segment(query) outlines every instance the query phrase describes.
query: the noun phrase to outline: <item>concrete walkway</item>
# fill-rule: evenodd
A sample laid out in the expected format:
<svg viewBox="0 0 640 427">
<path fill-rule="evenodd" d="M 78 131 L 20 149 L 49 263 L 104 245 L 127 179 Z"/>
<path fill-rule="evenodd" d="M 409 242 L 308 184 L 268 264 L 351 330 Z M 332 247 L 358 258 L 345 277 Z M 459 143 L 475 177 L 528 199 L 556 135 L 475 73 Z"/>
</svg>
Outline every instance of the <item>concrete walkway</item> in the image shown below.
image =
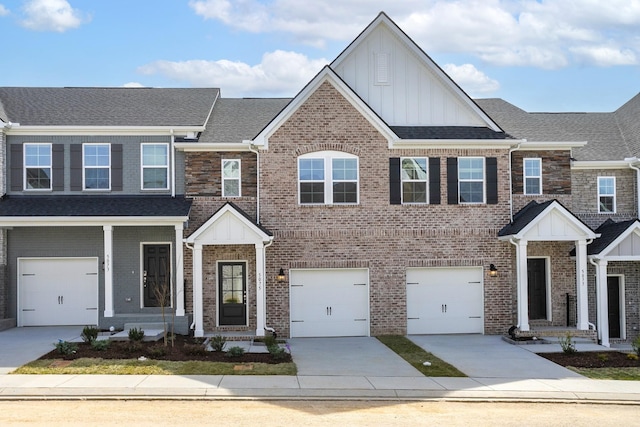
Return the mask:
<svg viewBox="0 0 640 427">
<path fill-rule="evenodd" d="M 243 375 L 219 376 L 109 375 L 0 375 L 0 400 L 23 399 L 230 399 L 371 399 L 412 400 L 431 399 L 444 400 L 602 402 L 613 402 L 640 405 L 640 381 L 589 380 L 565 369 L 538 363 L 541 359 L 527 350 L 502 342 L 499 337 L 485 336 L 423 337 L 411 336 L 412 340 L 471 375 L 467 378 L 425 377 L 374 338 L 290 339 L 289 343 L 299 371 L 297 376 L 259 376 Z M 39 356 L 52 348 L 52 341 L 77 339 L 82 328 L 22 328 L 0 332 L 0 361 L 5 372 Z"/>
</svg>

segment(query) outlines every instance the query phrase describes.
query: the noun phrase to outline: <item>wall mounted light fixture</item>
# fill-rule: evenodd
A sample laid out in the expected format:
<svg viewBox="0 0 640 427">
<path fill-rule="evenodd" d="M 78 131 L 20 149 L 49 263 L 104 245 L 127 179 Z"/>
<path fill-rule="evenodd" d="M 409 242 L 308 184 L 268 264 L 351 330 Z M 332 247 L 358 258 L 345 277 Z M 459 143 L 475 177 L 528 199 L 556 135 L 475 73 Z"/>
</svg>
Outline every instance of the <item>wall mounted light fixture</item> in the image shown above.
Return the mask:
<svg viewBox="0 0 640 427">
<path fill-rule="evenodd" d="M 490 264 L 489 271 L 489 276 L 492 277 L 497 277 L 498 273 L 498 270 L 494 264 Z"/>
<path fill-rule="evenodd" d="M 280 282 L 284 281 L 285 279 L 285 274 L 283 268 L 280 268 L 278 275 L 276 277 L 277 281 Z"/>
</svg>

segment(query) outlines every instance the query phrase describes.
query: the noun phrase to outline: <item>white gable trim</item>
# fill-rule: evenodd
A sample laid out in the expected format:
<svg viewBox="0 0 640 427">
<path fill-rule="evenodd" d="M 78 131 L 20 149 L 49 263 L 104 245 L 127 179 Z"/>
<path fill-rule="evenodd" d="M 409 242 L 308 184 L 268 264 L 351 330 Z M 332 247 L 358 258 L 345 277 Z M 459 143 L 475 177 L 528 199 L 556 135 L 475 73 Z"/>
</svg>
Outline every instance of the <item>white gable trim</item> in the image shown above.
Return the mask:
<svg viewBox="0 0 640 427">
<path fill-rule="evenodd" d="M 566 241 L 589 240 L 594 239 L 600 236 L 583 223 L 569 211 L 556 201 L 554 201 L 548 206 L 520 231 L 514 235 L 505 237 L 528 241 Z"/>
<path fill-rule="evenodd" d="M 208 220 L 184 241 L 189 244 L 212 245 L 245 244 L 262 244 L 272 241 L 273 237 L 268 234 L 238 211 L 234 206 L 228 203 L 221 208 Z"/>
<path fill-rule="evenodd" d="M 594 254 L 590 256 L 592 258 L 601 259 L 609 261 L 640 261 L 640 222 L 637 221 L 626 230 L 598 254 Z M 608 255 L 613 252 L 617 252 L 617 255 Z"/>
<path fill-rule="evenodd" d="M 414 55 L 424 62 L 425 65 L 464 103 L 478 115 L 492 130 L 500 132 L 503 131 L 498 124 L 493 121 L 456 83 L 405 33 L 382 11 L 363 31 L 331 64 L 331 68 L 337 68 L 364 39 L 380 25 L 384 25 L 400 40 L 412 51 Z"/>
<path fill-rule="evenodd" d="M 268 141 L 270 136 L 297 111 L 300 106 L 325 82 L 329 83 L 345 97 L 350 103 L 355 108 L 388 140 L 390 145 L 393 141 L 398 139 L 395 134 L 379 116 L 368 107 L 333 71 L 329 66 L 325 66 L 297 96 L 257 135 L 253 141 L 254 145 L 264 148 L 268 148 Z M 250 141 L 242 141 L 246 143 Z"/>
</svg>

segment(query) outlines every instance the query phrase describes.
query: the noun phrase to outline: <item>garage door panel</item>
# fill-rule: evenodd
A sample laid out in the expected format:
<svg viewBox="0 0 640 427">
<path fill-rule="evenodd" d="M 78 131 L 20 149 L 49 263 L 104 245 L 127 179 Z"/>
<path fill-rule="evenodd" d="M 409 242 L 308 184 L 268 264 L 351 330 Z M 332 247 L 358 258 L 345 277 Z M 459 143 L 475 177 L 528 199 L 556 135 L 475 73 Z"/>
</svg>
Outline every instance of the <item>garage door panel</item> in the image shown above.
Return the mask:
<svg viewBox="0 0 640 427">
<path fill-rule="evenodd" d="M 20 326 L 71 325 L 96 325 L 98 320 L 98 258 L 39 258 L 35 259 L 18 259 L 18 281 L 20 300 Z"/>
<path fill-rule="evenodd" d="M 292 270 L 290 274 L 291 280 L 290 296 L 291 302 L 291 337 L 368 336 L 368 271 L 364 269 L 329 269 L 327 270 Z"/>
<path fill-rule="evenodd" d="M 483 305 L 482 268 L 475 268 L 462 267 L 458 268 L 419 268 L 407 270 L 407 334 L 482 333 L 484 328 Z"/>
</svg>

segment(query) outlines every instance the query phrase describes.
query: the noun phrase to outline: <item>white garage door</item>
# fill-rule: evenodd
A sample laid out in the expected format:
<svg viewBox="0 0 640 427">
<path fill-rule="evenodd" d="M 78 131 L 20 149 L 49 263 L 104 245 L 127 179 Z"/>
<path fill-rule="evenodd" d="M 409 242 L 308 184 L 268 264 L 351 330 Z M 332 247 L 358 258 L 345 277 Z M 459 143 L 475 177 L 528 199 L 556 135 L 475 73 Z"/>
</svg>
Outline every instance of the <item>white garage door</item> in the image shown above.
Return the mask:
<svg viewBox="0 0 640 427">
<path fill-rule="evenodd" d="M 483 333 L 484 328 L 483 313 L 483 302 L 482 267 L 453 267 L 451 268 L 423 268 L 407 269 L 406 275 L 407 281 L 407 334 L 413 334 L 479 333 Z"/>
<path fill-rule="evenodd" d="M 291 337 L 369 336 L 368 274 L 368 269 L 320 269 L 316 270 L 290 270 Z"/>
<path fill-rule="evenodd" d="M 98 319 L 98 258 L 37 258 L 35 259 L 18 259 L 19 317 L 19 326 L 76 325 L 97 325 Z"/>
</svg>

